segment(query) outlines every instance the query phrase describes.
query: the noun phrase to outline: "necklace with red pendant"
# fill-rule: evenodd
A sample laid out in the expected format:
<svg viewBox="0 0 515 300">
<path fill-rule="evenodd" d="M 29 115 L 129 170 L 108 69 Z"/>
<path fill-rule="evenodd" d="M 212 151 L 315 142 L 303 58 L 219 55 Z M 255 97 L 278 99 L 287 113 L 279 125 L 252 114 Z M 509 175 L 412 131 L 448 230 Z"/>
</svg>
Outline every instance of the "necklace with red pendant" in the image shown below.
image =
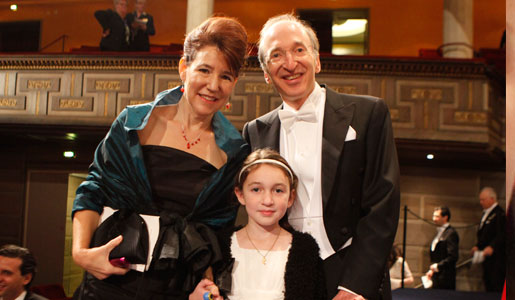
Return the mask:
<svg viewBox="0 0 515 300">
<path fill-rule="evenodd" d="M 189 149 L 193 146 L 200 142 L 200 137 L 202 133 L 202 131 L 198 134 L 197 138 L 192 141 L 189 141 L 186 136 L 184 126 L 181 122 L 181 124 L 182 133 L 184 140 L 185 140 L 187 144 L 186 145 L 187 149 Z"/>
</svg>

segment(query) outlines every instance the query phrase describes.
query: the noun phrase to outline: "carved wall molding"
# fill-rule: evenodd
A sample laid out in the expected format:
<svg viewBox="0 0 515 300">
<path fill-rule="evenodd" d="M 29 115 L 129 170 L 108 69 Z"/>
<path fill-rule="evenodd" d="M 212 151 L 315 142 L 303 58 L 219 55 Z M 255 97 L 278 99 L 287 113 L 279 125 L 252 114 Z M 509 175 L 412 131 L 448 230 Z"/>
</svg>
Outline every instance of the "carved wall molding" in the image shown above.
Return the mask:
<svg viewBox="0 0 515 300">
<path fill-rule="evenodd" d="M 483 60 L 434 60 L 415 58 L 406 58 L 347 56 L 336 57 L 332 56 L 321 57 L 322 73 L 336 74 L 374 75 L 407 76 L 469 78 L 483 77 L 489 69 Z M 134 55 L 122 56 L 108 53 L 100 55 L 69 54 L 65 55 L 0 55 L 0 70 L 135 70 L 159 70 L 164 71 L 177 70 L 181 55 L 160 54 Z M 249 57 L 243 71 L 262 71 L 256 57 Z"/>
<path fill-rule="evenodd" d="M 365 94 L 383 98 L 389 107 L 396 138 L 400 139 L 476 143 L 490 144 L 491 148 L 505 149 L 505 125 L 504 91 L 499 88 L 483 63 L 476 61 L 432 61 L 412 59 L 348 57 L 322 57 L 322 73 L 317 74 L 317 81 L 339 92 L 351 94 Z M 179 55 L 122 56 L 116 55 L 49 55 L 27 56 L 0 56 L 0 124 L 48 124 L 109 126 L 112 121 L 127 105 L 134 105 L 152 101 L 159 92 L 181 84 L 178 69 Z M 222 111 L 237 128 L 242 129 L 245 123 L 268 112 L 281 104 L 281 99 L 273 87 L 264 81 L 263 73 L 256 58 L 250 57 L 231 96 L 232 107 Z"/>
</svg>

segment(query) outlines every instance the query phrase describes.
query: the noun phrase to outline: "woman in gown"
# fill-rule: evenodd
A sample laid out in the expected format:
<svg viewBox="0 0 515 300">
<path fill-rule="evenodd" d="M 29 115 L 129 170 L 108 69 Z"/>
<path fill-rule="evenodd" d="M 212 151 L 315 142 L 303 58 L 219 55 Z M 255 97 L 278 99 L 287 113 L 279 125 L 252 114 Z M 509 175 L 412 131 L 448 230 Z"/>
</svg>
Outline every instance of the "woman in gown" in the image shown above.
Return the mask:
<svg viewBox="0 0 515 300">
<path fill-rule="evenodd" d="M 247 52 L 247 34 L 242 25 L 232 18 L 214 17 L 207 20 L 186 36 L 184 47 L 184 54 L 178 67 L 183 86 L 160 93 L 153 102 L 125 108 L 113 123 L 109 132 L 99 145 L 85 182 L 80 185 L 77 191 L 73 209 L 73 237 L 72 252 L 74 261 L 86 271 L 83 282 L 73 296 L 77 299 L 186 299 L 203 276 L 206 269 L 221 260 L 220 253 L 213 231 L 233 226 L 238 204 L 232 197 L 233 180 L 242 162 L 249 153 L 249 148 L 236 130 L 219 110 L 226 105 L 234 87 Z M 159 233 L 151 259 L 144 272 L 110 263 L 113 258 L 129 258 L 147 248 L 130 244 L 147 234 L 146 228 L 137 230 L 138 234 L 125 235 L 124 228 L 141 223 L 141 215 L 159 216 Z M 116 225 L 98 226 L 105 205 L 119 211 L 112 216 Z M 115 232 L 124 232 L 121 237 Z"/>
</svg>

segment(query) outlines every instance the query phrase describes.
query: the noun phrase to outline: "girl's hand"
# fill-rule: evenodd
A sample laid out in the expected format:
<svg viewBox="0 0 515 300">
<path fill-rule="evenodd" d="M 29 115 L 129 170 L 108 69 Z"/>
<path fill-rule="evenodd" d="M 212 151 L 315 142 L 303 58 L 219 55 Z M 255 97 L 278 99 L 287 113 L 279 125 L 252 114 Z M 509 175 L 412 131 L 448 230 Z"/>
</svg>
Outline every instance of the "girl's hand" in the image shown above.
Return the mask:
<svg viewBox="0 0 515 300">
<path fill-rule="evenodd" d="M 112 275 L 123 275 L 129 271 L 129 268 L 114 267 L 109 261 L 109 255 L 112 250 L 122 242 L 122 236 L 118 236 L 102 246 L 93 248 L 84 248 L 75 252 L 73 256 L 75 262 L 81 267 L 98 279 L 102 280 Z"/>
<path fill-rule="evenodd" d="M 189 296 L 189 300 L 205 300 L 204 298 L 204 294 L 209 293 L 211 293 L 212 299 L 215 300 L 223 300 L 223 298 L 220 294 L 218 288 L 211 280 L 207 279 L 202 279 L 198 284 L 195 289 Z"/>
</svg>

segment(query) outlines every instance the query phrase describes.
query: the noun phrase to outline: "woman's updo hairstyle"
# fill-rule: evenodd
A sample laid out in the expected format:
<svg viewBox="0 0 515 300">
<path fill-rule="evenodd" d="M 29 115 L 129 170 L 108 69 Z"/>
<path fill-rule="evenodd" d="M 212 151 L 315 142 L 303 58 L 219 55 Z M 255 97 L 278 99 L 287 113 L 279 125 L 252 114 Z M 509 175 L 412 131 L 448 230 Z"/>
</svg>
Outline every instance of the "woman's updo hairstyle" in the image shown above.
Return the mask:
<svg viewBox="0 0 515 300">
<path fill-rule="evenodd" d="M 226 60 L 232 74 L 237 77 L 246 58 L 247 54 L 247 33 L 245 29 L 236 19 L 227 17 L 211 17 L 187 34 L 184 42 L 183 57 L 187 65 L 195 60 L 197 52 L 202 48 L 206 46 L 216 46 L 222 53 Z"/>
</svg>

